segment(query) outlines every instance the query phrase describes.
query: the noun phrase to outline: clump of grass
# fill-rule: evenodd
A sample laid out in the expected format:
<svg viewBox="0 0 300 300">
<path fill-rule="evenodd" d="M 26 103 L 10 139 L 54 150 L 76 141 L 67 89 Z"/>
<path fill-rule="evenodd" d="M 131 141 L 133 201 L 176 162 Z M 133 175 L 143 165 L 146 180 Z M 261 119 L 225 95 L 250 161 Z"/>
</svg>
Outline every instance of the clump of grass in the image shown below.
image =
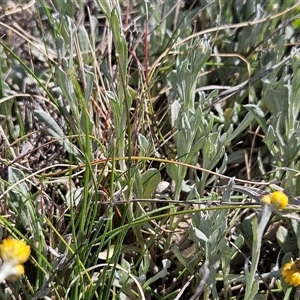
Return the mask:
<svg viewBox="0 0 300 300">
<path fill-rule="evenodd" d="M 1 78 L 0 124 L 1 142 L 0 149 L 1 237 L 13 236 L 25 240 L 31 246 L 31 257 L 25 268 L 25 275 L 16 281 L 7 281 L 0 291 L 2 299 L 207 299 L 255 299 L 260 294 L 273 299 L 288 298 L 293 291 L 280 276 L 280 269 L 283 264 L 297 258 L 299 249 L 297 206 L 299 162 L 299 52 L 297 45 L 299 5 L 280 4 L 257 0 L 231 5 L 229 1 L 194 2 L 162 1 L 51 1 L 42 0 L 26 3 L 8 2 L 1 10 L 0 74 Z M 289 196 L 289 207 L 260 204 L 274 189 Z"/>
</svg>

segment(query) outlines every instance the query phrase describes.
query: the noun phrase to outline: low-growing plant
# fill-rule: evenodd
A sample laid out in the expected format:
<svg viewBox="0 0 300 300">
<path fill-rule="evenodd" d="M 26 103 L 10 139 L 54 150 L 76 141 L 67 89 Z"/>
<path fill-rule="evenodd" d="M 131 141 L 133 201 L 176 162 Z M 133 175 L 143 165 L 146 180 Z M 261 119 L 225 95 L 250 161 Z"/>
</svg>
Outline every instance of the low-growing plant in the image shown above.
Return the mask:
<svg viewBox="0 0 300 300">
<path fill-rule="evenodd" d="M 0 6 L 0 197 L 1 204 L 0 226 L 0 257 L 1 299 L 191 299 L 289 299 L 293 296 L 298 300 L 299 272 L 298 202 L 299 160 L 299 50 L 296 42 L 299 29 L 299 4 L 279 1 L 127 1 L 37 0 L 33 1 L 5 1 Z"/>
</svg>

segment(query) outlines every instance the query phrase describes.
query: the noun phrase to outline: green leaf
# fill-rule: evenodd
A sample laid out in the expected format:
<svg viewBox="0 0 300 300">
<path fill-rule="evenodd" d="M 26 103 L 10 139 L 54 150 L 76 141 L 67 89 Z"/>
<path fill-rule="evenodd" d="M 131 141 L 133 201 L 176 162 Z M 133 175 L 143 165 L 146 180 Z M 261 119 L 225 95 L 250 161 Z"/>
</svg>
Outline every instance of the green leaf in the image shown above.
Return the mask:
<svg viewBox="0 0 300 300">
<path fill-rule="evenodd" d="M 159 171 L 156 169 L 148 169 L 142 176 L 143 194 L 143 198 L 146 199 L 151 198 L 151 196 L 155 190 L 157 186 L 161 180 L 161 176 Z"/>
<path fill-rule="evenodd" d="M 267 145 L 269 149 L 272 149 L 274 145 L 274 141 L 275 143 L 277 139 L 275 133 L 274 129 L 272 125 L 269 125 L 267 131 L 265 132 L 266 134 L 263 140 L 266 145 Z"/>
<path fill-rule="evenodd" d="M 136 171 L 135 174 L 135 179 L 133 184 L 134 192 L 136 196 L 138 199 L 142 199 L 143 197 L 143 190 L 142 177 L 139 171 Z"/>
<path fill-rule="evenodd" d="M 80 25 L 77 32 L 79 45 L 80 49 L 80 53 L 83 59 L 84 64 L 85 63 L 88 63 L 90 58 L 89 50 L 89 39 L 88 34 L 84 26 L 82 25 Z"/>
<path fill-rule="evenodd" d="M 245 240 L 243 236 L 244 235 L 239 234 L 235 240 L 234 243 L 235 247 L 232 247 L 231 250 L 231 258 L 233 259 L 235 255 L 239 253 L 239 248 L 240 250 L 245 243 Z"/>
<path fill-rule="evenodd" d="M 144 135 L 140 134 L 138 136 L 139 147 L 140 145 L 141 149 L 142 150 L 140 155 L 142 156 L 146 155 L 149 149 L 149 142 Z"/>
<path fill-rule="evenodd" d="M 63 132 L 55 121 L 49 114 L 42 110 L 34 110 L 34 114 L 38 119 L 38 120 L 46 125 L 46 129 L 49 135 L 57 139 L 58 143 L 62 145 L 69 153 L 74 155 L 77 159 L 82 159 L 82 155 L 81 154 L 78 150 L 67 138 L 64 134 Z"/>
<path fill-rule="evenodd" d="M 67 99 L 67 103 L 70 105 L 72 113 L 76 116 L 80 115 L 79 114 L 78 107 L 77 109 L 76 102 L 76 97 L 74 88 L 73 83 L 71 79 L 61 67 L 56 67 L 55 75 L 58 83 L 62 91 L 65 98 Z"/>
<path fill-rule="evenodd" d="M 292 242 L 290 238 L 288 230 L 285 227 L 281 226 L 280 226 L 277 231 L 276 233 L 276 237 L 279 245 L 281 249 L 284 253 L 288 253 L 292 248 Z"/>
<path fill-rule="evenodd" d="M 171 126 L 174 127 L 175 123 L 178 118 L 179 114 L 180 114 L 181 106 L 179 102 L 180 101 L 174 100 L 170 106 L 171 123 Z"/>
<path fill-rule="evenodd" d="M 84 67 L 84 72 L 86 76 L 87 81 L 87 85 L 85 91 L 85 92 L 84 96 L 87 106 L 90 101 L 91 96 L 92 92 L 92 90 L 94 82 L 94 73 L 92 72 L 92 68 L 86 65 Z"/>
<path fill-rule="evenodd" d="M 179 166 L 176 166 L 178 165 L 171 163 L 173 164 L 168 164 L 166 170 L 167 168 L 167 173 L 173 181 L 177 182 L 178 174 L 179 170 Z"/>
<path fill-rule="evenodd" d="M 168 273 L 168 269 L 171 265 L 171 261 L 167 259 L 163 259 L 162 262 L 162 269 L 148 280 L 144 283 L 143 288 L 144 289 L 145 289 L 151 284 L 154 282 L 155 282 L 161 278 L 164 278 Z"/>
<path fill-rule="evenodd" d="M 194 142 L 186 159 L 186 163 L 194 164 L 196 163 L 195 158 L 197 159 L 199 155 L 198 153 L 204 146 L 206 142 L 206 138 L 204 137 L 203 137 L 198 140 L 199 141 Z"/>
<path fill-rule="evenodd" d="M 197 228 L 193 226 L 192 225 L 189 229 L 189 238 L 196 242 L 200 243 L 201 240 L 208 243 L 209 239 L 202 231 Z"/>
<path fill-rule="evenodd" d="M 9 166 L 8 169 L 8 183 L 13 187 L 9 193 L 9 204 L 12 209 L 17 213 L 18 217 L 18 222 L 27 230 L 32 233 L 36 230 L 40 231 L 40 223 L 35 219 L 36 213 L 31 205 L 29 187 L 25 179 L 26 177 L 24 173 L 20 169 Z"/>
<path fill-rule="evenodd" d="M 178 260 L 184 267 L 188 269 L 188 270 L 192 275 L 193 271 L 193 267 L 190 263 L 190 259 L 186 258 L 182 253 L 182 252 L 176 244 L 175 246 L 173 246 L 171 250 Z"/>
<path fill-rule="evenodd" d="M 261 126 L 264 132 L 267 132 L 267 124 L 265 118 L 264 112 L 256 105 L 250 104 L 246 104 L 248 105 L 244 105 L 245 108 L 251 112 L 260 126 Z"/>
<path fill-rule="evenodd" d="M 238 136 L 249 126 L 252 121 L 254 117 L 254 115 L 250 112 L 249 112 L 238 125 L 236 129 L 231 133 L 229 135 L 226 140 L 225 146 Z"/>
<path fill-rule="evenodd" d="M 21 211 L 24 206 L 26 197 L 29 197 L 29 188 L 25 180 L 24 181 L 25 175 L 20 169 L 13 167 L 9 166 L 11 167 L 8 167 L 8 182 L 12 185 L 14 185 L 14 187 L 11 191 L 11 199 L 10 203 L 14 206 L 13 207 Z"/>
</svg>

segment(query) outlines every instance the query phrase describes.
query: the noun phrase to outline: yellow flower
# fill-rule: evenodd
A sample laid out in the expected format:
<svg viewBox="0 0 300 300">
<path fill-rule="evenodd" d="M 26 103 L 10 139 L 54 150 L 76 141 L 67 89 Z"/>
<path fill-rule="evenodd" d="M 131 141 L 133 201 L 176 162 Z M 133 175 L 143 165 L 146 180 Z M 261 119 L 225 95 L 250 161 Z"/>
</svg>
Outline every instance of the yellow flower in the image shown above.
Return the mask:
<svg viewBox="0 0 300 300">
<path fill-rule="evenodd" d="M 290 262 L 285 264 L 282 270 L 281 274 L 284 280 L 291 285 L 296 287 L 300 285 L 300 260 L 298 257 L 295 262 L 292 258 Z"/>
<path fill-rule="evenodd" d="M 270 194 L 263 196 L 261 200 L 262 203 L 266 205 L 270 205 L 271 203 L 271 194 Z"/>
<path fill-rule="evenodd" d="M 25 241 L 16 240 L 11 238 L 8 238 L 3 240 L 1 245 L 0 246 L 0 256 L 3 261 L 13 261 L 15 265 L 22 264 L 26 262 L 29 258 L 30 254 L 30 246 L 27 245 Z"/>
<path fill-rule="evenodd" d="M 4 279 L 9 280 L 15 280 L 19 277 L 25 273 L 24 266 L 20 264 L 18 265 L 13 265 L 9 262 L 3 262 L 3 263 L 0 267 L 0 277 L 3 281 Z"/>
<path fill-rule="evenodd" d="M 13 280 L 22 275 L 24 275 L 25 272 L 24 267 L 24 266 L 20 264 L 21 265 L 16 265 L 14 268 L 14 274 L 13 274 L 7 279 Z"/>
<path fill-rule="evenodd" d="M 3 240 L 0 246 L 0 256 L 2 263 L 0 266 L 0 282 L 6 279 L 11 280 L 17 279 L 20 276 L 24 274 L 24 269 L 23 264 L 29 259 L 30 253 L 30 246 L 27 245 L 25 241 L 21 241 L 9 238 Z"/>
<path fill-rule="evenodd" d="M 280 209 L 281 209 L 285 208 L 288 204 L 288 198 L 283 192 L 279 191 L 276 191 L 272 193 L 264 196 L 263 195 L 261 202 L 266 205 L 271 205 L 269 204 L 275 205 Z"/>
<path fill-rule="evenodd" d="M 288 204 L 288 198 L 284 193 L 279 191 L 276 191 L 271 194 L 271 203 L 278 206 L 281 209 L 285 208 Z"/>
</svg>

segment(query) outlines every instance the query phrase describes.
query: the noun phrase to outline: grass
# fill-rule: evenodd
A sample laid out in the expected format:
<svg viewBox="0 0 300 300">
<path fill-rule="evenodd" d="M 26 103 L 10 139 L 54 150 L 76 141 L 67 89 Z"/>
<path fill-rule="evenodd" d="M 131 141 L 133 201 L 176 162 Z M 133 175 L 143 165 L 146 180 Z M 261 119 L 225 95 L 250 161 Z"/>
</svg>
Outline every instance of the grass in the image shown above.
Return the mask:
<svg viewBox="0 0 300 300">
<path fill-rule="evenodd" d="M 2 282 L 0 291 L 1 299 L 160 299 L 298 299 L 297 288 L 289 287 L 280 274 L 281 266 L 299 255 L 298 221 L 299 167 L 300 55 L 298 47 L 300 5 L 295 1 L 223 1 L 111 1 L 53 0 L 15 1 L 0 4 L 0 85 L 0 164 L 1 238 L 12 236 L 26 241 L 31 246 L 31 256 L 25 267 L 25 275 L 17 280 Z M 279 210 L 273 206 L 260 204 L 262 196 L 276 190 L 285 191 L 291 202 L 286 209 Z"/>
</svg>

